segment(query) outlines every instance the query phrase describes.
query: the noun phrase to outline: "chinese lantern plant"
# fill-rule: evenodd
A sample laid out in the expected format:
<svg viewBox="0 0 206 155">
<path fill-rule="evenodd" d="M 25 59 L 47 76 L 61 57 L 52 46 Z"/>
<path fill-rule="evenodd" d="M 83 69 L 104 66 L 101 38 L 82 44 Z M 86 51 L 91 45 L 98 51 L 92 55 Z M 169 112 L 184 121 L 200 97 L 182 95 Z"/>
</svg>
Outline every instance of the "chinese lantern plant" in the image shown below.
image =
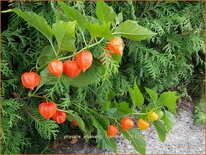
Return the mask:
<svg viewBox="0 0 206 155">
<path fill-rule="evenodd" d="M 106 114 L 109 119 L 108 128 L 103 129 L 107 130 L 109 139 L 112 141 L 112 137 L 116 136 L 119 130 L 119 133 L 124 135 L 124 137 L 128 139 L 137 151 L 143 155 L 146 151 L 146 142 L 143 135 L 142 136 L 142 131 L 147 130 L 150 126 L 154 126 L 161 141 L 164 142 L 166 137 L 166 134 L 170 132 L 174 123 L 175 119 L 174 115 L 176 114 L 176 102 L 179 97 L 176 94 L 176 92 L 163 92 L 160 96 L 154 91 L 146 87 L 144 93 L 148 94 L 150 98 L 147 104 L 144 103 L 146 102 L 144 97 L 137 85 L 135 79 L 133 88 L 128 87 L 128 91 L 131 97 L 131 102 L 122 101 L 118 102 L 112 102 L 112 100 L 115 96 L 114 92 L 111 92 L 108 97 L 108 99 L 103 106 L 102 109 Z M 116 148 L 111 143 L 110 147 Z M 101 123 L 103 128 L 105 123 Z M 134 122 L 134 121 L 136 121 L 136 126 Z"/>
<path fill-rule="evenodd" d="M 77 121 L 73 126 L 78 126 L 86 136 L 96 133 L 104 139 L 96 139 L 98 146 L 104 149 L 112 148 L 116 152 L 116 144 L 113 137 L 119 133 L 123 133 L 127 139 L 132 134 L 137 133 L 142 138 L 138 139 L 131 139 L 132 143 L 137 151 L 141 153 L 145 153 L 145 143 L 138 128 L 134 124 L 134 118 L 139 119 L 140 112 L 142 119 L 148 122 L 146 115 L 148 111 L 152 111 L 161 110 L 165 106 L 163 113 L 162 121 L 156 119 L 156 115 L 152 113 L 150 121 L 156 127 L 161 140 L 164 140 L 165 134 L 161 132 L 169 131 L 171 127 L 171 123 L 167 123 L 167 115 L 173 117 L 172 113 L 166 110 L 176 111 L 173 105 L 176 100 L 174 93 L 168 95 L 173 97 L 172 103 L 165 98 L 168 94 L 162 94 L 157 100 L 157 95 L 150 90 L 149 94 L 154 101 L 143 108 L 144 99 L 135 83 L 134 89 L 128 88 L 132 99 L 132 105 L 126 102 L 111 104 L 109 98 L 105 105 L 99 105 L 98 108 L 85 104 L 84 106 L 79 103 L 72 103 L 72 94 L 75 94 L 75 87 L 84 87 L 101 82 L 106 79 L 109 80 L 109 77 L 118 72 L 119 65 L 122 57 L 126 56 L 124 53 L 124 45 L 123 38 L 138 41 L 150 38 L 156 34 L 137 24 L 137 22 L 130 20 L 123 21 L 104 1 L 96 1 L 96 18 L 83 15 L 77 10 L 63 2 L 58 2 L 54 4 L 60 9 L 54 11 L 58 14 L 55 23 L 49 25 L 43 17 L 38 15 L 33 12 L 23 12 L 18 9 L 12 9 L 2 12 L 14 12 L 35 28 L 47 38 L 48 44 L 45 43 L 45 47 L 40 54 L 36 61 L 35 72 L 22 73 L 22 83 L 25 88 L 29 90 L 28 96 L 32 97 L 36 97 L 40 99 L 38 107 L 39 114 L 51 123 L 50 118 L 59 124 L 66 123 L 67 116 L 71 117 L 70 121 Z M 162 125 L 166 125 L 166 129 L 162 131 L 162 128 L 157 128 Z M 77 44 L 76 40 L 81 40 L 81 45 Z M 64 20 L 60 20 L 59 16 L 64 16 Z M 69 93 L 69 87 L 73 87 Z M 136 108 L 141 111 L 137 113 Z M 96 118 L 87 117 L 91 116 Z M 94 119 L 100 117 L 99 119 Z"/>
</svg>

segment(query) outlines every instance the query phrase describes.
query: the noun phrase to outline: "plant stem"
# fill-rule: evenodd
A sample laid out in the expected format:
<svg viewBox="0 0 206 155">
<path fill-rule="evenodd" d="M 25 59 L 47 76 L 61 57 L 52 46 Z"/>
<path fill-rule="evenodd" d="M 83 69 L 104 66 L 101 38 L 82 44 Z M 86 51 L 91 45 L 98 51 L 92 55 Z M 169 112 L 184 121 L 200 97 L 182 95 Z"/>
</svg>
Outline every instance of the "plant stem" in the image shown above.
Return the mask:
<svg viewBox="0 0 206 155">
<path fill-rule="evenodd" d="M 57 57 L 57 53 L 53 45 L 52 41 L 49 41 L 51 45 L 56 57 Z"/>
<path fill-rule="evenodd" d="M 85 43 L 86 47 L 88 46 L 86 42 L 85 37 L 82 30 L 80 29 L 79 29 L 82 35 L 84 43 Z"/>
<path fill-rule="evenodd" d="M 7 13 L 12 11 L 12 9 L 7 10 L 1 11 L 1 13 Z"/>
<path fill-rule="evenodd" d="M 143 115 L 147 115 L 147 113 L 134 113 L 132 114 Z"/>
<path fill-rule="evenodd" d="M 78 52 L 75 53 L 75 54 L 68 56 L 60 58 L 59 59 L 59 60 L 63 60 L 68 59 L 76 55 L 82 51 L 88 48 L 90 48 L 100 43 L 105 39 L 103 37 L 102 39 L 95 43 L 91 45 L 87 46 L 83 48 Z"/>
<path fill-rule="evenodd" d="M 43 65 L 39 67 L 38 67 L 36 72 L 38 72 L 42 69 L 47 66 L 47 63 Z"/>
<path fill-rule="evenodd" d="M 37 95 L 32 94 L 28 94 L 29 97 L 33 97 L 46 99 L 46 97 Z"/>
</svg>

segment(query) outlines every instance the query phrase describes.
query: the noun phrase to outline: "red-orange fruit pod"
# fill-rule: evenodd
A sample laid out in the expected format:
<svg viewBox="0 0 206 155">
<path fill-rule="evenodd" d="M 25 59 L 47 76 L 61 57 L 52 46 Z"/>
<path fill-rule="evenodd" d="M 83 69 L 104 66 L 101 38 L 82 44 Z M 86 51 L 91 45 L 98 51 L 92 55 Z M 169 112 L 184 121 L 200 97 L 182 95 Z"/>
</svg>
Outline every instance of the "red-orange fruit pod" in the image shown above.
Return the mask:
<svg viewBox="0 0 206 155">
<path fill-rule="evenodd" d="M 57 105 L 53 102 L 50 102 L 46 101 L 41 103 L 40 103 L 38 107 L 38 110 L 41 115 L 46 119 L 48 119 L 55 115 L 57 109 Z"/>
<path fill-rule="evenodd" d="M 93 57 L 91 52 L 85 50 L 77 54 L 76 58 L 77 64 L 82 71 L 83 69 L 83 73 L 84 72 L 92 65 Z"/>
<path fill-rule="evenodd" d="M 63 70 L 65 74 L 71 78 L 76 78 L 74 77 L 78 76 L 81 71 L 81 70 L 78 66 L 76 62 L 77 61 L 70 60 L 68 60 L 64 62 L 63 66 Z"/>
<path fill-rule="evenodd" d="M 134 124 L 133 120 L 130 118 L 128 118 L 124 117 L 123 119 L 122 117 L 121 125 L 123 130 L 127 130 L 131 128 L 133 128 Z"/>
<path fill-rule="evenodd" d="M 109 125 L 108 128 L 108 133 L 107 133 L 109 138 L 114 137 L 118 132 L 118 128 L 117 127 L 113 125 Z"/>
<path fill-rule="evenodd" d="M 52 117 L 53 120 L 59 124 L 61 124 L 65 122 L 66 120 L 66 113 L 59 110 L 56 110 L 56 112 Z"/>
<path fill-rule="evenodd" d="M 22 74 L 21 79 L 22 84 L 25 88 L 33 90 L 39 83 L 41 78 L 40 77 L 37 73 L 33 72 L 24 72 L 26 73 Z"/>
<path fill-rule="evenodd" d="M 109 41 L 109 43 L 107 45 L 107 49 L 114 53 L 118 55 L 123 55 L 123 48 L 122 43 L 123 45 L 123 41 L 120 37 L 116 37 L 118 38 L 115 38 Z"/>
<path fill-rule="evenodd" d="M 48 70 L 50 73 L 51 74 L 55 76 L 60 77 L 62 75 L 63 71 L 63 63 L 59 60 L 52 60 L 48 65 Z"/>
<path fill-rule="evenodd" d="M 71 123 L 71 126 L 76 127 L 74 126 L 78 126 L 78 122 L 75 120 L 74 119 Z"/>
</svg>

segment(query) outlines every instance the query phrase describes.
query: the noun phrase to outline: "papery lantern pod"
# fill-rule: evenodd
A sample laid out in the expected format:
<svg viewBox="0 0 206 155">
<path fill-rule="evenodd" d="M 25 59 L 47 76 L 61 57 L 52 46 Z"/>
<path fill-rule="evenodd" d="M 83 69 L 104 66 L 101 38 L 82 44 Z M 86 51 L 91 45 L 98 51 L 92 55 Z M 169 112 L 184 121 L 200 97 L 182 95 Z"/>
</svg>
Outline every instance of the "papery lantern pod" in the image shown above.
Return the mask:
<svg viewBox="0 0 206 155">
<path fill-rule="evenodd" d="M 78 122 L 75 120 L 74 119 L 71 123 L 72 128 L 73 127 L 78 126 Z"/>
<path fill-rule="evenodd" d="M 137 123 L 139 129 L 142 130 L 147 130 L 145 129 L 149 128 L 150 124 L 144 120 L 143 119 L 139 119 Z"/>
<path fill-rule="evenodd" d="M 48 119 L 55 115 L 57 109 L 57 105 L 53 102 L 50 102 L 46 101 L 41 103 L 40 103 L 38 107 L 38 110 L 41 115 L 46 119 Z"/>
<path fill-rule="evenodd" d="M 83 73 L 84 72 L 92 65 L 93 57 L 91 52 L 89 51 L 83 50 L 85 51 L 82 51 L 76 55 L 76 58 L 77 64 L 82 71 L 83 69 Z"/>
<path fill-rule="evenodd" d="M 25 88 L 33 90 L 40 82 L 40 78 L 41 79 L 39 75 L 37 73 L 33 72 L 29 71 L 31 72 L 24 72 L 26 73 L 22 74 L 21 79 L 22 84 Z"/>
<path fill-rule="evenodd" d="M 111 51 L 111 52 L 115 54 L 120 55 L 122 56 L 123 54 L 123 47 L 122 43 L 123 45 L 123 41 L 120 37 L 116 37 L 118 38 L 115 38 L 109 41 L 109 43 L 107 45 L 107 49 Z"/>
<path fill-rule="evenodd" d="M 133 128 L 134 124 L 133 120 L 130 118 L 124 117 L 123 119 L 122 117 L 121 125 L 123 130 L 127 130 L 131 128 Z"/>
<path fill-rule="evenodd" d="M 117 127 L 113 125 L 109 125 L 108 127 L 108 131 L 107 134 L 109 138 L 114 137 L 118 132 L 118 128 Z"/>
<path fill-rule="evenodd" d="M 66 113 L 62 111 L 58 110 L 56 110 L 56 112 L 52 117 L 53 120 L 59 124 L 61 124 L 65 122 L 66 120 Z"/>
<path fill-rule="evenodd" d="M 77 61 L 72 60 L 69 60 L 65 61 L 63 65 L 63 69 L 64 73 L 72 79 L 73 78 L 74 78 L 80 74 L 81 70 L 78 66 L 76 62 Z"/>
<path fill-rule="evenodd" d="M 48 70 L 50 73 L 51 74 L 55 76 L 60 77 L 62 75 L 63 71 L 63 63 L 59 60 L 52 60 L 48 65 Z"/>
</svg>

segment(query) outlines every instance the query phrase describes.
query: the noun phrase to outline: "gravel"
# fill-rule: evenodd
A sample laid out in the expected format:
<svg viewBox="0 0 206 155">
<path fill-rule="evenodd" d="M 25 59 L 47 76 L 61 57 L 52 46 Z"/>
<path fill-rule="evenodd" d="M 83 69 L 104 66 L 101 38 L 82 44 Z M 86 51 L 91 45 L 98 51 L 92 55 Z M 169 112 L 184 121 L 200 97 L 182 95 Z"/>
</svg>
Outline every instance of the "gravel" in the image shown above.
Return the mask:
<svg viewBox="0 0 206 155">
<path fill-rule="evenodd" d="M 198 126 L 193 124 L 193 114 L 191 110 L 189 110 L 193 108 L 189 107 L 191 108 L 183 108 L 179 109 L 176 116 L 176 120 L 175 124 L 172 129 L 172 131 L 168 134 L 164 143 L 161 142 L 158 137 L 157 133 L 154 128 L 152 125 L 148 130 L 147 130 L 143 132 L 145 139 L 147 143 L 147 149 L 146 153 L 149 154 L 205 154 L 205 134 L 204 125 L 200 125 Z M 53 151 L 56 153 L 91 153 L 93 154 L 98 153 L 109 153 L 116 154 L 109 151 L 104 152 L 98 149 L 93 146 L 86 144 L 80 140 L 76 143 L 81 143 L 81 147 L 79 146 L 75 147 L 75 145 L 80 145 L 78 144 L 74 144 L 72 149 L 67 149 L 63 148 L 62 147 L 61 145 L 57 147 L 58 148 Z M 118 148 L 117 151 L 118 154 L 133 154 L 133 153 L 137 154 L 137 153 L 133 148 L 131 144 L 127 140 L 120 136 L 116 139 L 116 140 Z M 68 142 L 67 144 L 67 148 L 68 148 Z"/>
<path fill-rule="evenodd" d="M 157 133 L 154 128 L 153 126 L 145 132 L 143 132 L 145 139 L 147 143 L 147 149 L 146 153 L 149 154 L 205 154 L 205 134 L 204 127 L 203 125 L 199 126 L 193 125 L 193 113 L 190 111 L 183 109 L 181 109 L 178 113 L 175 124 L 173 127 L 172 131 L 168 134 L 164 143 L 161 142 L 158 137 Z M 132 153 L 137 153 L 126 139 L 117 139 L 118 147 L 118 151 L 117 153 L 125 154 Z M 106 153 L 110 153 L 112 152 L 108 152 Z"/>
</svg>

